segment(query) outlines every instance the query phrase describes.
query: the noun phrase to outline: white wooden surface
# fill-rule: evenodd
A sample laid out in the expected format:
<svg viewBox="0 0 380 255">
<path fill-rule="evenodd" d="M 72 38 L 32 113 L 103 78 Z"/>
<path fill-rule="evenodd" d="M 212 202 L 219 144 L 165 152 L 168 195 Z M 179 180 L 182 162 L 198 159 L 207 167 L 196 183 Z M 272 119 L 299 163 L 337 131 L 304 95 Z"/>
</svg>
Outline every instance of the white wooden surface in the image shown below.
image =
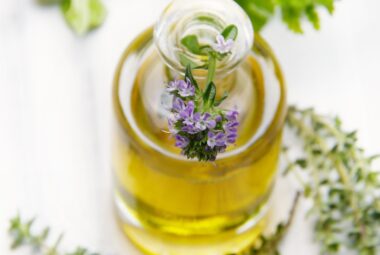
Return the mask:
<svg viewBox="0 0 380 255">
<path fill-rule="evenodd" d="M 115 222 L 111 200 L 110 145 L 111 102 L 110 97 L 113 74 L 118 59 L 127 44 L 142 30 L 154 22 L 169 0 L 105 0 L 109 13 L 106 23 L 97 31 L 83 38 L 75 37 L 63 21 L 58 8 L 42 8 L 30 0 L 0 0 L 0 254 L 29 254 L 29 250 L 9 251 L 9 239 L 6 233 L 9 218 L 20 210 L 24 216 L 38 216 L 37 226 L 49 225 L 58 232 L 64 230 L 66 234 L 63 246 L 70 247 L 79 244 L 107 254 L 140 254 L 124 237 Z M 380 152 L 380 99 L 380 16 L 378 12 L 380 5 L 378 0 L 347 0 L 337 2 L 337 9 L 333 18 L 323 12 L 322 30 L 316 33 L 308 25 L 304 36 L 291 34 L 277 19 L 263 32 L 277 54 L 285 74 L 289 89 L 289 101 L 304 106 L 314 106 L 324 113 L 338 113 L 342 117 L 347 128 L 359 128 L 362 145 L 370 152 Z M 317 254 L 309 226 L 300 212 L 283 248 L 285 255 L 303 254 Z M 274 210 L 276 214 L 287 206 L 277 200 Z"/>
</svg>

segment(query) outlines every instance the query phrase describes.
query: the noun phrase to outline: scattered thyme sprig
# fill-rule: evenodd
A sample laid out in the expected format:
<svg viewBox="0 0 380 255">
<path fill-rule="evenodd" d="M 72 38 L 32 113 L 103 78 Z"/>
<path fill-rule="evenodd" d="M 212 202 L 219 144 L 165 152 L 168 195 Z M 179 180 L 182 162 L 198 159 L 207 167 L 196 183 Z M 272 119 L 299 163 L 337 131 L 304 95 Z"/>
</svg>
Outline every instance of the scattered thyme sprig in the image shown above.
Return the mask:
<svg viewBox="0 0 380 255">
<path fill-rule="evenodd" d="M 195 158 L 201 161 L 214 161 L 219 153 L 225 151 L 228 145 L 234 144 L 237 138 L 238 118 L 238 112 L 235 110 L 225 110 L 218 106 L 229 96 L 225 93 L 221 98 L 216 99 L 217 89 L 214 82 L 217 61 L 222 59 L 231 54 L 238 31 L 236 25 L 229 25 L 215 38 L 215 42 L 210 45 L 200 45 L 197 35 L 188 35 L 181 39 L 181 43 L 185 50 L 195 55 L 208 56 L 207 61 L 201 66 L 196 66 L 188 59 L 180 55 L 180 59 L 186 62 L 187 66 L 184 79 L 176 79 L 167 83 L 167 92 L 173 96 L 172 102 L 171 113 L 168 119 L 168 125 L 169 131 L 175 139 L 175 146 L 181 148 L 182 154 L 189 158 Z M 207 70 L 207 76 L 204 91 L 198 84 L 192 73 L 194 69 L 203 69 Z"/>
<path fill-rule="evenodd" d="M 26 245 L 32 247 L 34 252 L 43 255 L 99 255 L 98 253 L 94 253 L 90 252 L 86 249 L 81 247 L 77 247 L 74 251 L 70 252 L 62 252 L 58 249 L 61 242 L 63 238 L 63 234 L 60 234 L 54 243 L 51 245 L 47 242 L 49 237 L 50 231 L 48 227 L 39 232 L 33 232 L 32 227 L 35 220 L 33 219 L 23 221 L 18 214 L 17 216 L 10 220 L 9 232 L 13 238 L 13 241 L 11 245 L 11 249 L 16 249 L 21 246 Z"/>
<path fill-rule="evenodd" d="M 303 144 L 304 150 L 304 155 L 289 163 L 286 173 L 291 172 L 295 173 L 298 178 L 307 177 L 302 181 L 304 188 L 304 195 L 313 201 L 313 207 L 309 214 L 316 219 L 315 228 L 316 239 L 321 243 L 321 254 L 345 254 L 349 251 L 362 255 L 376 255 L 380 250 L 380 172 L 375 170 L 372 165 L 377 156 L 366 157 L 362 148 L 358 147 L 356 132 L 346 132 L 342 130 L 341 120 L 337 118 L 330 118 L 319 115 L 312 109 L 301 110 L 290 106 L 288 114 L 287 123 L 290 128 L 296 132 Z"/>
</svg>

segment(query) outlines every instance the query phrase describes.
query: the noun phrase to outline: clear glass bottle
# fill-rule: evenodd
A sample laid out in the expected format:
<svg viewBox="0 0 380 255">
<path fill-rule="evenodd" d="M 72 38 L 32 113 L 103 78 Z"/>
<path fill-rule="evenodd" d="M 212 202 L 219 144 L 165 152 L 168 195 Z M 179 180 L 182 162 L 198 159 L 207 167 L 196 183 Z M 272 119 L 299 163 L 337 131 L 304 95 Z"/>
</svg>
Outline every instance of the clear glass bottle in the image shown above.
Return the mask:
<svg viewBox="0 0 380 255">
<path fill-rule="evenodd" d="M 121 225 L 128 236 L 136 245 L 149 254 L 225 254 L 242 250 L 258 236 L 265 225 L 265 220 L 281 147 L 281 137 L 286 111 L 286 92 L 280 68 L 270 48 L 262 38 L 256 33 L 254 43 L 251 23 L 243 11 L 233 0 L 177 0 L 167 7 L 155 27 L 148 28 L 133 41 L 121 57 L 114 79 L 113 98 L 116 124 L 114 132 L 112 161 L 115 179 L 115 199 Z M 185 158 L 174 145 L 174 138 L 168 133 L 167 120 L 171 100 L 165 89 L 165 84 L 174 77 L 183 75 L 184 67 L 181 63 L 184 54 L 194 62 L 202 61 L 202 57 L 189 54 L 180 46 L 180 39 L 187 34 L 196 34 L 204 41 L 211 40 L 228 24 L 236 24 L 240 31 L 231 56 L 217 65 L 216 83 L 219 97 L 228 90 L 229 96 L 222 106 L 227 109 L 238 108 L 240 121 L 239 136 L 235 146 L 218 155 L 216 162 L 200 162 Z M 203 87 L 205 73 L 197 70 L 196 78 Z"/>
</svg>

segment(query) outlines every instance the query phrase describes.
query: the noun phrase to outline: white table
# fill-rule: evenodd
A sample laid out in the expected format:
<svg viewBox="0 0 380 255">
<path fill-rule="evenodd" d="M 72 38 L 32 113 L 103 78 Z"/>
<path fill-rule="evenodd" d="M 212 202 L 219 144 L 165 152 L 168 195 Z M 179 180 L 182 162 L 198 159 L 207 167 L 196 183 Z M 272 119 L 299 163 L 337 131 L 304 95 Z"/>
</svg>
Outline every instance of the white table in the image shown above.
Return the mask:
<svg viewBox="0 0 380 255">
<path fill-rule="evenodd" d="M 155 21 L 168 0 L 105 0 L 109 13 L 106 23 L 97 31 L 83 38 L 75 37 L 64 22 L 58 8 L 42 8 L 30 0 L 0 0 L 0 254 L 29 254 L 27 248 L 11 253 L 9 249 L 9 239 L 6 233 L 9 218 L 19 210 L 27 217 L 38 215 L 37 226 L 50 225 L 57 235 L 63 229 L 66 235 L 63 247 L 72 247 L 79 244 L 107 254 L 140 254 L 122 234 L 115 222 L 111 200 L 110 141 L 111 105 L 111 84 L 115 67 L 121 53 L 129 42 L 141 31 Z M 321 32 L 315 32 L 306 24 L 306 34 L 302 36 L 292 34 L 277 20 L 271 23 L 263 33 L 273 47 L 282 65 L 289 89 L 289 102 L 304 106 L 315 106 L 320 112 L 340 114 L 347 128 L 359 128 L 362 145 L 371 153 L 380 152 L 380 98 L 380 17 L 378 13 L 380 5 L 379 0 L 346 0 L 337 2 L 336 14 L 332 17 L 323 11 Z M 317 254 L 309 225 L 305 223 L 304 216 L 300 212 L 283 247 L 284 254 Z M 282 203 L 276 203 L 276 208 L 282 208 Z"/>
</svg>

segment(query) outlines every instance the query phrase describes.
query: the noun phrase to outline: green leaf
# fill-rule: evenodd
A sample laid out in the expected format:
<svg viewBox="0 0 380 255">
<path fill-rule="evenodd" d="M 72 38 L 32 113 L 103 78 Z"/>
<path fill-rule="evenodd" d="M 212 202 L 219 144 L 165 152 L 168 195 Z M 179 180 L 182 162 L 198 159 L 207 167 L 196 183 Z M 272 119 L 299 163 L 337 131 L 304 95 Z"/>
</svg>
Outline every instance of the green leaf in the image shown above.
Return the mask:
<svg viewBox="0 0 380 255">
<path fill-rule="evenodd" d="M 221 32 L 223 33 L 221 33 L 225 40 L 231 39 L 234 40 L 237 38 L 238 32 L 238 28 L 234 25 L 233 24 L 228 26 Z"/>
<path fill-rule="evenodd" d="M 100 0 L 63 0 L 61 7 L 64 16 L 66 20 L 69 25 L 77 34 L 82 35 L 99 26 L 103 23 L 106 16 L 106 11 L 104 6 Z"/>
<path fill-rule="evenodd" d="M 303 31 L 301 25 L 301 23 L 302 11 L 288 6 L 283 6 L 281 9 L 282 16 L 282 20 L 287 24 L 289 29 L 296 33 L 302 33 Z"/>
<path fill-rule="evenodd" d="M 319 18 L 318 14 L 314 6 L 310 5 L 312 6 L 307 7 L 306 12 L 306 14 L 309 20 L 313 25 L 316 30 L 318 30 L 320 29 L 320 25 Z"/>
<path fill-rule="evenodd" d="M 209 53 L 214 51 L 214 50 L 211 46 L 207 45 L 203 45 L 201 46 L 200 47 L 200 53 L 204 55 L 210 54 Z"/>
<path fill-rule="evenodd" d="M 328 10 L 330 14 L 332 14 L 334 10 L 334 0 L 316 0 L 316 3 L 321 5 L 322 6 L 323 6 Z"/>
<path fill-rule="evenodd" d="M 255 31 L 258 32 L 263 28 L 272 17 L 274 15 L 275 5 L 273 0 L 235 0 L 246 12 L 248 15 L 251 21 Z"/>
<path fill-rule="evenodd" d="M 287 24 L 288 28 L 294 32 L 299 33 L 303 32 L 301 20 L 302 21 L 306 16 L 313 25 L 315 29 L 319 29 L 319 22 L 318 7 L 325 7 L 331 15 L 334 10 L 334 0 L 260 0 L 235 0 L 247 13 L 251 20 L 254 28 L 256 32 L 260 31 L 269 21 L 271 19 L 275 16 L 276 10 L 280 10 L 282 15 L 283 22 Z"/>
<path fill-rule="evenodd" d="M 188 49 L 191 53 L 196 54 L 200 54 L 201 52 L 201 48 L 200 46 L 197 38 L 196 35 L 187 35 L 189 36 L 185 36 L 181 41 L 182 45 Z"/>
<path fill-rule="evenodd" d="M 210 82 L 207 86 L 203 95 L 203 99 L 206 105 L 210 106 L 209 107 L 213 105 L 215 100 L 216 92 L 216 88 L 214 83 L 212 82 Z"/>
<path fill-rule="evenodd" d="M 185 78 L 188 78 L 190 80 L 191 84 L 193 84 L 197 91 L 199 90 L 199 87 L 196 80 L 195 79 L 192 74 L 192 69 L 191 65 L 187 65 L 185 72 Z"/>
</svg>

